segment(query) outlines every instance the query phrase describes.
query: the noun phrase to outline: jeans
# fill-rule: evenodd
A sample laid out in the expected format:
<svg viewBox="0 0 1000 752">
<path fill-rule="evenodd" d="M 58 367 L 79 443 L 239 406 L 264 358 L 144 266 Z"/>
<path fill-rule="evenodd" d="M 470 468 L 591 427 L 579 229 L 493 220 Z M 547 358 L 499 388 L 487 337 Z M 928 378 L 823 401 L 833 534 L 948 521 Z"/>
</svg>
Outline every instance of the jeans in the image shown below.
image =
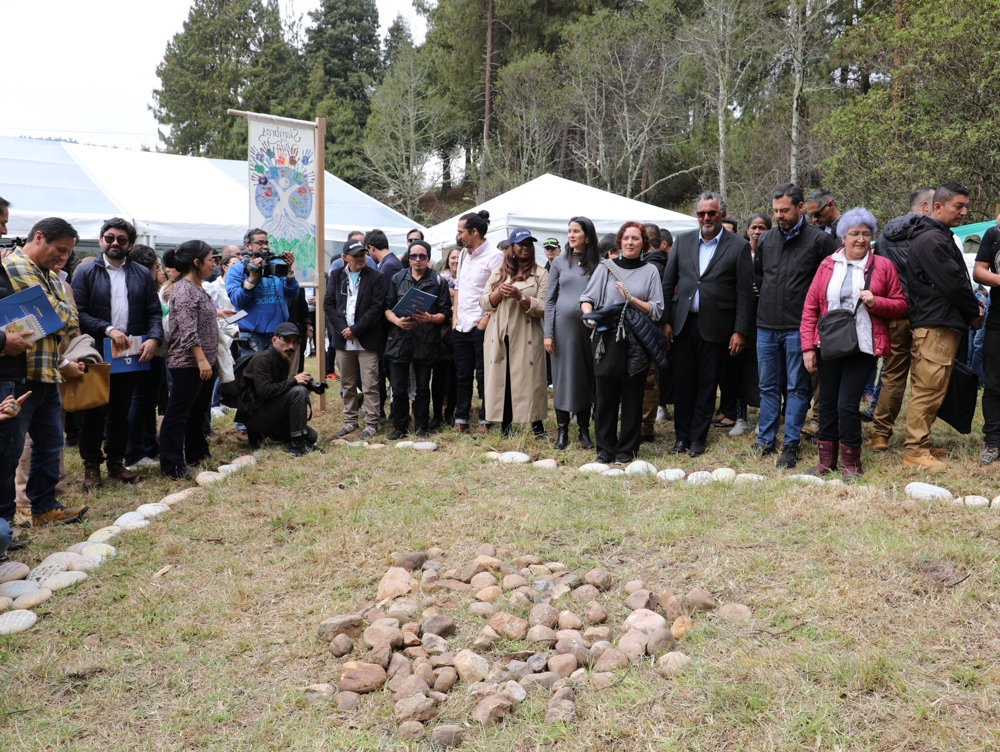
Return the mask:
<svg viewBox="0 0 1000 752">
<path fill-rule="evenodd" d="M 971 359 L 970 366 L 978 375 L 980 388 L 984 387 L 984 361 L 983 350 L 985 339 L 985 318 L 982 326 L 979 330 L 975 331 L 971 351 Z"/>
<path fill-rule="evenodd" d="M 240 356 L 265 351 L 271 344 L 272 334 L 265 334 L 241 331 L 238 339 L 235 343 L 239 349 Z M 234 421 L 234 425 L 237 430 L 246 431 L 246 425 Z M 208 429 L 210 430 L 210 415 Z"/>
<path fill-rule="evenodd" d="M 12 532 L 9 524 L 6 519 L 0 518 L 0 558 L 4 555 L 13 538 Z"/>
<path fill-rule="evenodd" d="M 875 356 L 863 353 L 857 353 L 850 356 L 835 360 L 823 360 L 821 354 L 817 355 L 820 391 L 818 439 L 824 441 L 839 441 L 846 446 L 855 447 L 860 446 L 862 439 L 861 417 L 858 409 L 865 382 L 876 363 Z"/>
<path fill-rule="evenodd" d="M 140 373 L 139 380 L 133 393 L 132 400 L 128 415 L 128 433 L 125 460 L 125 465 L 132 465 L 145 457 L 156 458 L 159 454 L 159 447 L 157 441 L 156 411 L 165 369 L 165 360 L 161 357 L 153 357 L 149 371 Z"/>
<path fill-rule="evenodd" d="M 871 397 L 871 405 L 873 409 L 877 406 L 882 384 L 882 380 L 881 376 L 884 363 L 881 359 L 877 359 L 873 367 L 863 390 L 862 397 Z"/>
<path fill-rule="evenodd" d="M 812 395 L 811 378 L 804 365 L 801 348 L 801 338 L 798 330 L 775 330 L 762 328 L 758 330 L 757 343 L 758 367 L 760 383 L 760 432 L 757 443 L 769 447 L 775 445 L 781 414 L 781 376 L 785 375 L 787 382 L 787 395 L 784 432 L 784 442 L 798 442 Z"/>
<path fill-rule="evenodd" d="M 13 437 L 17 419 L 9 419 L 0 423 L 0 519 L 12 521 L 16 512 L 15 469 L 19 459 L 19 455 L 14 455 L 12 451 Z M 11 380 L 0 380 L 0 402 L 17 391 L 15 382 Z"/>
<path fill-rule="evenodd" d="M 409 427 L 410 411 L 407 386 L 411 364 L 405 362 L 389 361 L 390 376 L 392 399 L 390 411 L 394 429 L 398 431 L 407 432 Z M 430 420 L 430 405 L 431 401 L 430 382 L 432 364 L 413 363 L 416 392 L 413 402 L 414 424 L 416 428 L 427 430 Z"/>
<path fill-rule="evenodd" d="M 9 450 L 15 464 L 23 451 L 26 433 L 30 432 L 32 439 L 31 463 L 26 492 L 31 505 L 32 515 L 39 515 L 61 507 L 55 496 L 55 488 L 59 478 L 59 456 L 63 446 L 63 431 L 61 419 L 61 398 L 57 384 L 29 380 L 24 391 L 32 391 L 31 396 L 23 403 L 14 427 Z M 4 478 L 0 508 L 13 511 L 16 503 L 13 472 L 8 479 Z"/>
<path fill-rule="evenodd" d="M 139 372 L 125 372 L 110 375 L 110 399 L 106 405 L 84 411 L 79 442 L 79 452 L 84 463 L 90 465 L 99 465 L 105 460 L 105 452 L 109 466 L 116 463 L 121 463 L 126 454 L 129 426 L 129 417 L 134 390 L 139 380 Z M 102 442 L 105 447 L 102 454 Z"/>
<path fill-rule="evenodd" d="M 202 429 L 203 416 L 211 401 L 213 380 L 201 380 L 198 367 L 170 369 L 172 380 L 172 388 L 167 410 L 160 427 L 160 462 L 161 472 L 168 476 L 175 477 L 182 475 L 186 469 L 185 456 L 187 464 L 194 464 L 210 456 L 209 447 Z"/>
<path fill-rule="evenodd" d="M 455 410 L 455 423 L 468 425 L 471 411 L 473 380 L 474 376 L 477 383 L 480 400 L 480 406 L 478 415 L 480 424 L 489 424 L 485 419 L 485 392 L 484 369 L 484 332 L 475 328 L 468 332 L 453 330 L 453 342 L 454 360 L 457 378 L 457 388 Z"/>
</svg>

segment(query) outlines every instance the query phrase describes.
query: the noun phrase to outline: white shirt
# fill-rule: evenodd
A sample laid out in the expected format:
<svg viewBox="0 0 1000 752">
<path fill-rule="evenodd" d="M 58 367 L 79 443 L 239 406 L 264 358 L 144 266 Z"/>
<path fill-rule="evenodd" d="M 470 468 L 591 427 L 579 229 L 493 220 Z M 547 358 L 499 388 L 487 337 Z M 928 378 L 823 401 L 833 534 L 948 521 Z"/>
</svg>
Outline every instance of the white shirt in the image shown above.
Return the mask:
<svg viewBox="0 0 1000 752">
<path fill-rule="evenodd" d="M 718 235 L 710 241 L 705 241 L 702 235 L 699 233 L 699 278 L 704 274 L 718 246 L 722 234 L 722 230 Z M 691 305 L 691 311 L 697 313 L 700 307 L 700 291 L 697 289 Z"/>
<path fill-rule="evenodd" d="M 127 275 L 124 262 L 117 269 L 110 263 L 105 254 L 104 261 L 110 279 L 111 299 L 111 326 L 124 334 L 128 334 L 128 318 L 129 308 L 127 288 Z"/>
<path fill-rule="evenodd" d="M 347 278 L 348 295 L 345 313 L 348 327 L 352 327 L 355 323 L 355 319 L 357 303 L 357 297 L 359 285 L 355 284 L 352 279 L 352 273 L 348 272 L 346 276 Z M 346 340 L 346 350 L 355 351 L 362 349 L 357 339 Z M 360 280 L 359 273 L 353 273 L 355 278 Z"/>
<path fill-rule="evenodd" d="M 457 278 L 457 286 L 456 329 L 461 332 L 471 332 L 484 314 L 479 304 L 479 300 L 492 273 L 504 263 L 504 253 L 494 248 L 487 240 L 472 252 L 462 251 Z"/>
</svg>

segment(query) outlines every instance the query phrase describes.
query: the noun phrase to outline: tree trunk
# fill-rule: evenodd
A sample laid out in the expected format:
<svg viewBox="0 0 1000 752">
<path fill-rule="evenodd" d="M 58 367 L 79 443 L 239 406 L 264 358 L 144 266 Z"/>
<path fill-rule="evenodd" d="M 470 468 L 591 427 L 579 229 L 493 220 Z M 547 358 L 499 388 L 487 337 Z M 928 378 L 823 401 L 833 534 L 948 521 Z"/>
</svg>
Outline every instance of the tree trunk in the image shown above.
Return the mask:
<svg viewBox="0 0 1000 752">
<path fill-rule="evenodd" d="M 565 167 L 568 147 L 569 131 L 569 120 L 563 122 L 563 127 L 560 147 L 560 151 L 558 165 L 558 174 L 563 177 L 565 177 Z"/>
<path fill-rule="evenodd" d="M 804 65 L 805 30 L 801 14 L 802 10 L 798 0 L 793 0 L 790 17 L 790 24 L 792 24 L 793 54 L 793 76 L 794 82 L 792 102 L 791 137 L 790 172 L 790 182 L 797 184 L 798 174 L 797 168 L 799 145 L 799 116 L 800 102 L 803 85 Z"/>
<path fill-rule="evenodd" d="M 490 137 L 491 105 L 492 54 L 493 52 L 493 36 L 494 0 L 488 0 L 487 13 L 486 61 L 485 82 L 485 102 L 484 121 L 483 140 L 485 149 Z"/>
<path fill-rule="evenodd" d="M 446 200 L 452 185 L 452 181 L 451 160 L 448 148 L 441 148 L 439 152 L 442 163 L 442 182 L 440 196 L 440 200 Z"/>
</svg>

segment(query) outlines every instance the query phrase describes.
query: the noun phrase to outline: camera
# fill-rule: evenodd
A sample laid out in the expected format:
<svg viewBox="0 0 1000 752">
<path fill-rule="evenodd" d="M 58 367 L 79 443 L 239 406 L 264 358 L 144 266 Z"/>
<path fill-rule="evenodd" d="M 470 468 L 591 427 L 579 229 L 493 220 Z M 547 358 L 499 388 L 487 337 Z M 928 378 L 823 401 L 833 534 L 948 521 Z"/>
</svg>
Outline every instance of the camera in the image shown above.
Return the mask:
<svg viewBox="0 0 1000 752">
<path fill-rule="evenodd" d="M 265 250 L 258 253 L 252 254 L 252 258 L 245 258 L 243 262 L 245 277 L 251 273 L 259 273 L 262 278 L 276 275 L 276 267 L 286 265 L 281 256 L 273 253 L 269 250 Z"/>
<path fill-rule="evenodd" d="M 315 380 L 311 380 L 304 385 L 308 391 L 320 395 L 324 394 L 328 387 L 328 385 L 325 381 L 321 382 Z"/>
</svg>

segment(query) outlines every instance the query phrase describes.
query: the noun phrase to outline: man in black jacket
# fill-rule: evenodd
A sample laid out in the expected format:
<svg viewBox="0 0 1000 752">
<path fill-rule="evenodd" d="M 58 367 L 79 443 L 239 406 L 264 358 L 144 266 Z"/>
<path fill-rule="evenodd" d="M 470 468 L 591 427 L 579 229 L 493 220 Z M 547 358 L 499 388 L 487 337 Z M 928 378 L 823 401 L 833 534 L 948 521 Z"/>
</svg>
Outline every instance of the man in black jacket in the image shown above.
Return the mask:
<svg viewBox="0 0 1000 752">
<path fill-rule="evenodd" d="M 950 228 L 961 225 L 968 212 L 970 190 L 950 181 L 936 188 L 932 214 L 919 220 L 911 232 L 907 263 L 907 289 L 912 340 L 911 353 L 911 394 L 908 406 L 905 437 L 903 466 L 932 470 L 944 470 L 948 465 L 932 456 L 929 439 L 931 428 L 946 394 L 956 354 L 962 337 L 981 320 L 983 312 L 973 292 L 966 265 Z"/>
<path fill-rule="evenodd" d="M 412 366 L 415 377 L 415 397 L 413 406 L 416 435 L 420 438 L 427 438 L 430 419 L 430 381 L 432 366 L 441 359 L 441 333 L 451 320 L 451 298 L 449 286 L 433 271 L 428 268 L 431 247 L 424 240 L 414 240 L 409 247 L 409 268 L 398 271 L 386 293 L 385 304 L 385 316 L 391 325 L 385 350 L 385 359 L 389 363 L 392 394 L 391 415 L 394 431 L 387 436 L 390 441 L 397 441 L 408 433 L 410 410 L 407 385 Z M 431 295 L 435 299 L 426 310 L 418 310 L 409 316 L 398 316 L 392 310 L 412 288 Z"/>
<path fill-rule="evenodd" d="M 673 354 L 675 407 L 674 414 L 676 442 L 669 454 L 689 453 L 692 458 L 704 454 L 706 441 L 715 407 L 716 389 L 723 361 L 727 354 L 738 355 L 744 348 L 753 310 L 753 273 L 749 243 L 721 226 L 727 209 L 725 199 L 713 192 L 705 192 L 696 201 L 696 214 L 702 229 L 681 234 L 670 254 L 663 279 L 664 305 L 663 330 Z"/>
<path fill-rule="evenodd" d="M 365 245 L 356 239 L 344 243 L 343 253 L 344 265 L 331 272 L 324 302 L 324 310 L 330 322 L 341 377 L 344 411 L 344 425 L 334 438 L 342 438 L 357 429 L 360 403 L 359 386 L 364 397 L 365 427 L 359 438 L 366 440 L 375 437 L 379 421 L 378 361 L 383 344 L 383 333 L 385 282 L 383 275 L 375 269 L 367 266 Z"/>
<path fill-rule="evenodd" d="M 312 380 L 310 373 L 298 373 L 293 376 L 288 375 L 295 369 L 292 361 L 296 354 L 299 342 L 299 330 L 293 323 L 285 322 L 275 328 L 270 347 L 253 355 L 240 374 L 237 419 L 244 423 L 252 440 L 267 438 L 287 443 L 287 451 L 294 456 L 303 456 L 316 449 L 317 432 L 307 425 L 310 402 L 307 386 Z"/>
<path fill-rule="evenodd" d="M 987 316 L 984 324 L 983 359 L 983 382 L 982 409 L 984 421 L 983 430 L 986 444 L 980 458 L 983 465 L 991 464 L 1000 459 L 1000 312 L 991 317 Z M 1000 226 L 994 225 L 983 234 L 974 265 L 973 278 L 977 284 L 990 286 L 990 300 L 1000 302 Z"/>
<path fill-rule="evenodd" d="M 94 262 L 78 267 L 72 285 L 82 332 L 93 337 L 97 351 L 103 354 L 105 339 L 111 339 L 113 352 L 128 352 L 130 336 L 147 335 L 139 353 L 139 363 L 150 361 L 164 337 L 162 326 L 162 311 L 155 286 L 148 269 L 129 260 L 127 256 L 136 239 L 136 231 L 130 222 L 116 217 L 106 221 L 101 228 L 99 243 L 103 253 Z M 109 476 L 127 483 L 135 483 L 139 474 L 126 469 L 123 461 L 127 450 L 128 415 L 139 372 L 135 370 L 112 373 L 110 380 L 110 399 L 107 405 L 85 411 L 80 432 L 79 449 L 85 472 L 83 487 L 85 492 L 102 484 L 100 467 L 105 458 L 101 446 L 104 442 Z"/>
<path fill-rule="evenodd" d="M 834 237 L 805 222 L 803 211 L 803 194 L 799 187 L 791 183 L 778 186 L 772 195 L 772 207 L 778 224 L 759 238 L 754 263 L 759 299 L 757 317 L 757 347 L 761 406 L 758 438 L 752 449 L 753 455 L 766 456 L 776 453 L 775 445 L 780 419 L 781 397 L 780 385 L 782 371 L 787 376 L 787 392 L 783 449 L 777 463 L 778 468 L 789 469 L 797 463 L 800 438 L 811 394 L 811 379 L 803 364 L 799 328 L 806 295 L 821 261 L 836 251 L 837 243 Z"/>
<path fill-rule="evenodd" d="M 912 341 L 909 315 L 889 321 L 891 352 L 884 360 L 880 377 L 881 386 L 873 420 L 873 431 L 869 446 L 872 451 L 886 451 L 901 406 L 910 368 L 910 353 Z M 911 232 L 919 220 L 932 213 L 934 188 L 922 185 L 909 195 L 909 213 L 890 220 L 885 226 L 875 242 L 875 253 L 892 261 L 896 269 L 904 294 L 908 299 L 907 260 Z"/>
</svg>

